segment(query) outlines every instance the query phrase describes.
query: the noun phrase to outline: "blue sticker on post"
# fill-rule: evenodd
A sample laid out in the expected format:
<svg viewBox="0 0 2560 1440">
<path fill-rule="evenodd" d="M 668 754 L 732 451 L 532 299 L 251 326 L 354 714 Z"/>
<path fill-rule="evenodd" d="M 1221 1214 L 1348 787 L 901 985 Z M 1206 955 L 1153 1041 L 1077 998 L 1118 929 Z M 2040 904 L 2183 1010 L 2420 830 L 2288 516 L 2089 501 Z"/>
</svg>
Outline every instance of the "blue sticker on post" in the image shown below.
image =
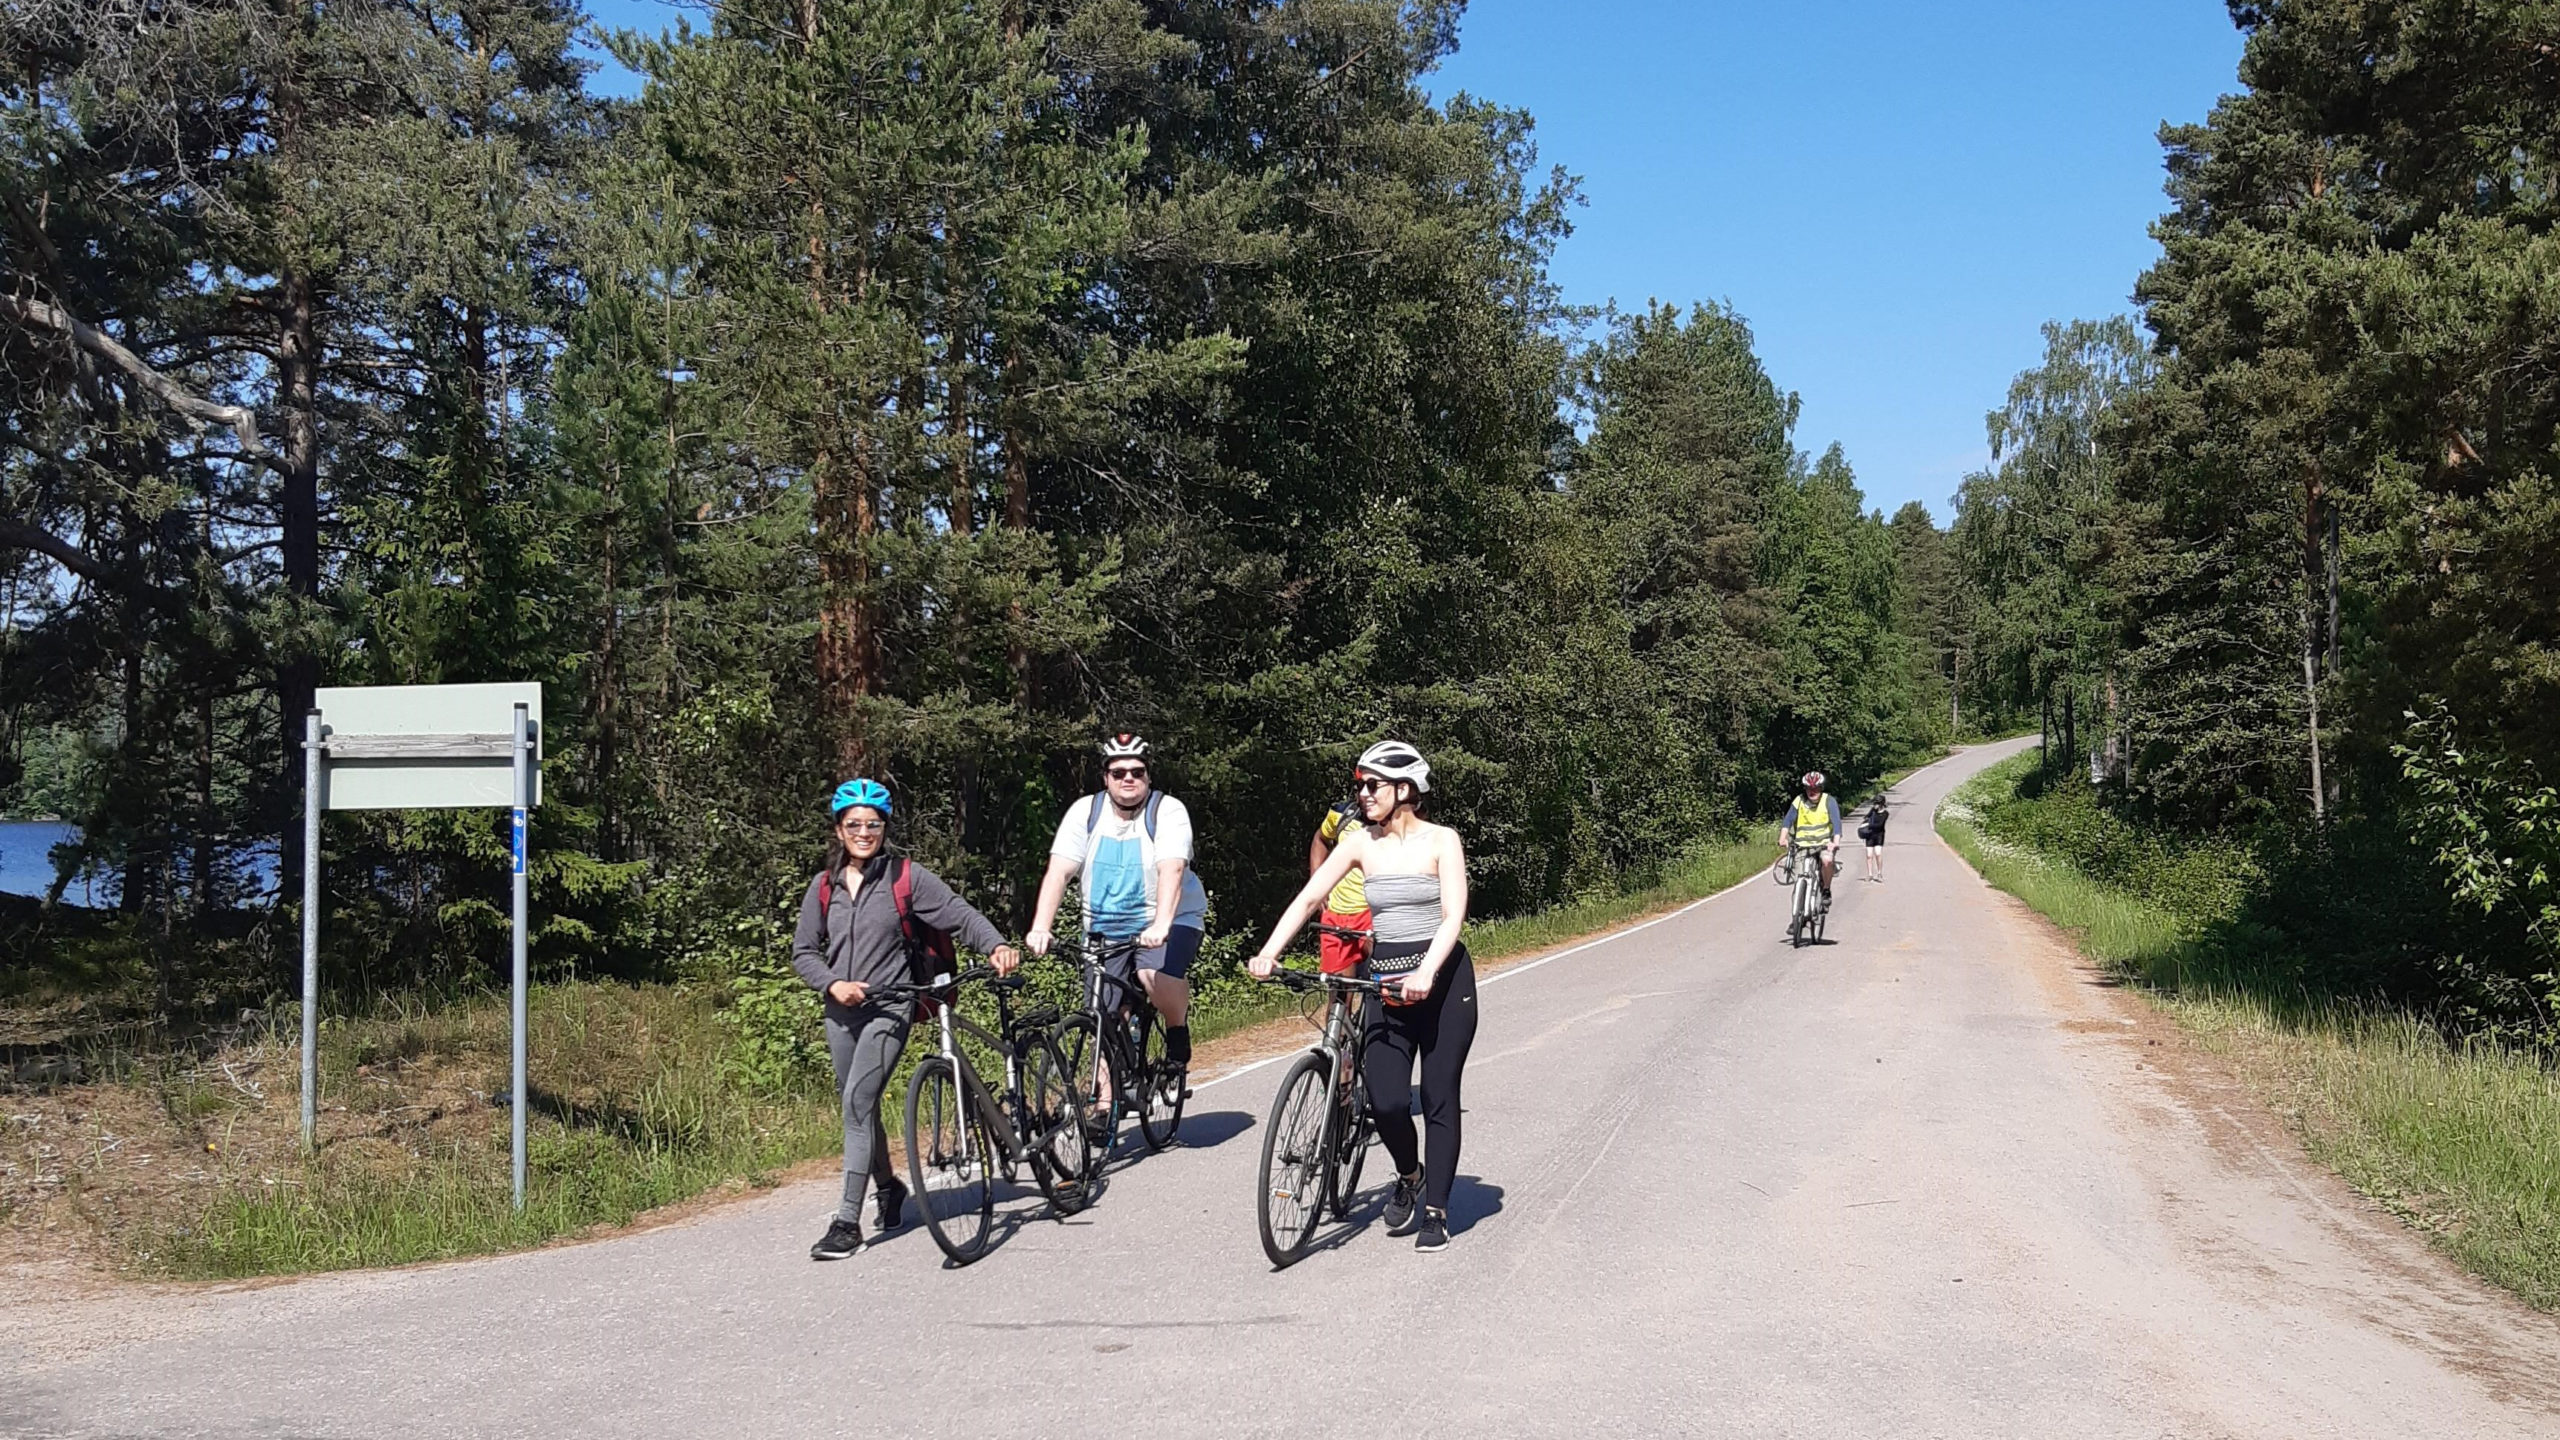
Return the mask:
<svg viewBox="0 0 2560 1440">
<path fill-rule="evenodd" d="M 522 807 L 515 807 L 513 811 L 512 839 L 513 873 L 520 876 L 526 873 L 526 810 Z"/>
</svg>

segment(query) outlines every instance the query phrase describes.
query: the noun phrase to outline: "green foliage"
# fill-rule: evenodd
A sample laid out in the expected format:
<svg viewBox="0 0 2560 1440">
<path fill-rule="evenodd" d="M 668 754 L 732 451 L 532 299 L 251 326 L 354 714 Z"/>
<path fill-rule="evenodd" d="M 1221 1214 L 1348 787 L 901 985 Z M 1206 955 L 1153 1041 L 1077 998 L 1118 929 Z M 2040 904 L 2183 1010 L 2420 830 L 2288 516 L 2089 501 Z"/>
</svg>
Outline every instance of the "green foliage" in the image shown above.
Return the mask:
<svg viewBox="0 0 2560 1440">
<path fill-rule="evenodd" d="M 829 1077 L 831 1061 L 821 1027 L 822 1008 L 819 997 L 788 962 L 789 936 L 776 924 L 752 916 L 733 925 L 737 948 L 723 958 L 730 962 L 729 998 L 719 1017 L 733 1040 L 725 1060 L 732 1078 L 749 1092 L 774 1096 L 797 1093 Z"/>
<path fill-rule="evenodd" d="M 546 686 L 546 805 L 535 821 L 534 962 L 541 976 L 694 977 L 726 997 L 742 1071 L 769 1087 L 811 1064 L 763 930 L 821 853 L 821 797 L 850 771 L 878 774 L 899 796 L 897 841 L 1002 921 L 1023 922 L 1057 814 L 1091 785 L 1096 731 L 1145 728 L 1200 826 L 1202 876 L 1239 936 L 1299 884 L 1308 830 L 1359 749 L 1392 732 L 1432 753 L 1443 817 L 1470 836 L 1479 910 L 1501 916 L 1664 882 L 1705 842 L 1766 814 L 1808 764 L 1855 781 L 1938 739 L 1940 619 L 1900 571 L 1943 538 L 1868 514 L 1845 459 L 1795 453 L 1794 414 L 1730 308 L 1624 315 L 1583 355 L 1546 268 L 1579 197 L 1520 111 L 1423 86 L 1456 41 L 1457 6 L 1386 1 L 729 3 L 698 29 L 611 42 L 644 89 L 612 104 L 581 89 L 569 0 L 504 0 L 454 11 L 342 4 L 289 27 L 220 0 L 173 0 L 124 27 L 68 0 L 45 0 L 0 22 L 25 64 L 0 83 L 0 146 L 36 203 L 1 214 L 0 287 L 110 328 L 168 384 L 110 374 L 38 318 L 0 319 L 5 594 L 0 699 L 9 752 L 80 825 L 88 857 L 118 869 L 157 970 L 199 969 L 247 1003 L 289 979 L 290 917 L 247 882 L 261 840 L 296 846 L 299 698 L 309 685 L 538 680 Z M 350 992 L 474 988 L 505 974 L 505 834 L 486 811 L 328 817 L 323 973 Z M 181 966 L 177 937 L 247 913 L 267 928 Z M 201 125 L 168 126 L 139 96 L 202 104 Z M 262 426 L 255 441 L 205 416 L 237 402 Z M 1202 974 L 1207 991 L 1229 982 L 1222 934 Z"/>
<path fill-rule="evenodd" d="M 2443 963 L 2472 991 L 2484 993 L 2489 1017 L 2509 1023 L 2546 1048 L 2560 1048 L 2560 792 L 2543 783 L 2531 763 L 2464 745 L 2447 710 L 2440 706 L 2411 718 L 2407 741 L 2393 748 L 2413 797 L 2410 826 L 2422 844 L 2430 846 L 2447 891 L 2465 909 L 2476 912 L 2499 943 L 2494 948 L 2450 952 Z"/>
</svg>

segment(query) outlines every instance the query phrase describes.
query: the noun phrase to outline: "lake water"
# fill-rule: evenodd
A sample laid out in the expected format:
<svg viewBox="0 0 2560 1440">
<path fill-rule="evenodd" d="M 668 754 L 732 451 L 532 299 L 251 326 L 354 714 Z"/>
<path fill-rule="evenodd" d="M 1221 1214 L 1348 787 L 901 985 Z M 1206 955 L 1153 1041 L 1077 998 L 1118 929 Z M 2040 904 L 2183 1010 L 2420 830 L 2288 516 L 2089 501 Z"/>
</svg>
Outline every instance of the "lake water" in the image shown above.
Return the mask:
<svg viewBox="0 0 2560 1440">
<path fill-rule="evenodd" d="M 0 821 L 0 894 L 43 896 L 51 885 L 55 870 L 49 852 L 54 845 L 76 839 L 78 827 L 61 821 Z M 87 906 L 103 906 L 114 902 L 115 887 L 112 875 L 98 874 L 73 879 L 62 895 L 66 903 Z"/>
<path fill-rule="evenodd" d="M 50 855 L 51 847 L 77 839 L 78 827 L 65 821 L 0 821 L 0 894 L 42 897 L 52 883 L 54 868 Z M 278 849 L 272 844 L 225 847 L 221 860 L 229 903 L 264 903 L 271 898 L 278 871 Z M 63 903 L 94 908 L 114 906 L 119 895 L 118 876 L 112 869 L 96 869 L 73 878 L 63 892 Z"/>
</svg>

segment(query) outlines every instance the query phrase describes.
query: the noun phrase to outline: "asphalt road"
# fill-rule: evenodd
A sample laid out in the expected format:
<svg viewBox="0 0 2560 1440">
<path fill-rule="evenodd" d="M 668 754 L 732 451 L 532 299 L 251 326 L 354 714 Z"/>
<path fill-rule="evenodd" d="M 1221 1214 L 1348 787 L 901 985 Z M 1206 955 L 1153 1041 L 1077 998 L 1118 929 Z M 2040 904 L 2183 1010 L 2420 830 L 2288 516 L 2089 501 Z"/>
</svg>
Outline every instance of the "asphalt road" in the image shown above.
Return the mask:
<svg viewBox="0 0 2560 1440">
<path fill-rule="evenodd" d="M 1260 1123 L 1279 1065 L 1202 1086 L 1178 1150 L 1127 1165 L 1092 1211 L 1058 1224 L 1022 1197 L 998 1251 L 955 1272 L 916 1227 L 834 1266 L 803 1258 L 830 1208 L 832 1183 L 793 1186 L 667 1229 L 523 1256 L 279 1285 L 17 1301 L 0 1314 L 0 1434 L 11 1436 L 1040 1436 L 1125 1435 L 2559 1436 L 2560 1326 L 2455 1273 L 2391 1219 L 2332 1181 L 2176 1033 L 2090 974 L 1939 842 L 1924 819 L 1949 786 L 2008 746 L 1964 753 L 1904 782 L 1882 887 L 1843 880 L 1827 946 L 1787 948 L 1784 891 L 1764 881 L 1489 983 L 1468 1085 L 1467 1138 L 1448 1251 L 1422 1256 L 1373 1220 L 1388 1166 L 1373 1155 L 1365 1216 L 1288 1272 L 1268 1270 L 1250 1213 Z"/>
</svg>

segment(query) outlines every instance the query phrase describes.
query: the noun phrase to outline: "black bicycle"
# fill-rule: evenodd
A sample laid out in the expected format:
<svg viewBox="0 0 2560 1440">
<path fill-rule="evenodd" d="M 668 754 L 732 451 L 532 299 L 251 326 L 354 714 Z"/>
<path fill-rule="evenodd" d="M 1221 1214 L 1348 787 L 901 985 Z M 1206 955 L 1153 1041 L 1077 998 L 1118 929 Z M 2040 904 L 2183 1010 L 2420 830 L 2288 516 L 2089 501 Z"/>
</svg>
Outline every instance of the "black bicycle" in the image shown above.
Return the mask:
<svg viewBox="0 0 2560 1440">
<path fill-rule="evenodd" d="M 1317 1225 L 1328 1211 L 1337 1219 L 1347 1219 L 1374 1128 L 1359 1059 L 1364 1005 L 1378 1003 L 1379 982 L 1350 975 L 1316 975 L 1281 969 L 1270 980 L 1308 994 L 1322 993 L 1327 1001 L 1315 1044 L 1289 1068 L 1279 1085 L 1267 1124 L 1259 1171 L 1257 1216 L 1262 1244 L 1275 1268 L 1285 1268 L 1303 1256 Z"/>
<path fill-rule="evenodd" d="M 1092 937 L 1076 960 L 1085 973 L 1085 1004 L 1060 1021 L 1055 1036 L 1091 1121 L 1098 1157 L 1107 1157 L 1124 1116 L 1134 1116 L 1148 1151 L 1161 1151 L 1175 1137 L 1189 1093 L 1186 1067 L 1168 1058 L 1164 1024 L 1137 979 L 1113 973 L 1110 964 L 1136 954 L 1135 938 L 1115 941 Z"/>
<path fill-rule="evenodd" d="M 935 1002 L 939 1027 L 939 1053 L 924 1060 L 911 1077 L 906 1098 L 906 1142 L 913 1192 L 937 1246 L 956 1264 L 969 1264 L 984 1254 L 992 1224 L 997 1176 L 1013 1180 L 1026 1165 L 1055 1214 L 1063 1218 L 1085 1208 L 1092 1160 L 1083 1103 L 1053 1034 L 1061 1016 L 1054 1006 L 1014 1007 L 1025 976 L 998 976 L 989 966 L 974 966 L 929 987 L 897 987 Z M 996 999 L 997 1023 L 992 1031 L 958 1012 L 959 985 L 984 981 Z M 1004 1087 L 1000 1095 L 985 1084 L 961 1042 L 963 1038 L 1004 1059 Z"/>
</svg>

